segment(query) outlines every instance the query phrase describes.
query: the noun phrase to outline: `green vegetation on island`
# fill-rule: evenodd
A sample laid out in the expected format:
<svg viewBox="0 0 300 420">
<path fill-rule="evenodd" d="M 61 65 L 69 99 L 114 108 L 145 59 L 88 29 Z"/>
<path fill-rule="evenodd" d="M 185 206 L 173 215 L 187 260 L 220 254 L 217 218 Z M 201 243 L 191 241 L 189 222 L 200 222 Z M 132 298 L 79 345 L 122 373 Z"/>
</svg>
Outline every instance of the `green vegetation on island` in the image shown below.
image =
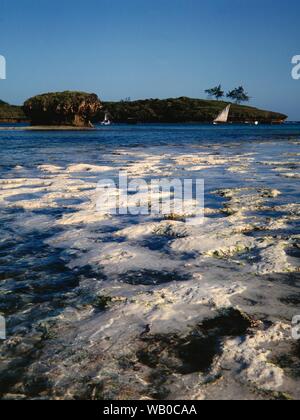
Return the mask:
<svg viewBox="0 0 300 420">
<path fill-rule="evenodd" d="M 107 102 L 103 103 L 104 107 L 111 115 L 113 121 L 122 123 L 131 122 L 154 123 L 211 123 L 217 116 L 230 102 L 210 100 L 196 99 L 185 97 L 173 98 L 163 100 L 157 99 L 153 99 L 134 101 Z M 279 113 L 257 109 L 253 107 L 236 104 L 232 104 L 229 116 L 229 122 L 238 123 L 253 122 L 257 121 L 260 123 L 281 123 L 288 119 L 286 115 Z"/>
<path fill-rule="evenodd" d="M 208 96 L 209 98 L 213 98 L 213 97 L 217 99 L 218 100 L 224 97 L 224 90 L 222 90 L 222 86 L 220 85 L 216 86 L 216 87 L 205 90 L 205 92 Z"/>
<path fill-rule="evenodd" d="M 27 100 L 24 104 L 23 109 L 26 115 L 31 122 L 32 125 L 52 125 L 61 126 L 90 127 L 94 121 L 98 120 L 100 110 L 102 109 L 102 105 L 97 95 L 83 92 L 76 92 L 66 91 L 64 92 L 48 93 L 36 96 Z"/>
<path fill-rule="evenodd" d="M 248 102 L 250 101 L 250 97 L 243 87 L 244 86 L 239 86 L 239 87 L 232 90 L 228 92 L 227 97 L 228 98 L 232 100 L 237 104 L 241 104 L 243 102 Z"/>
<path fill-rule="evenodd" d="M 32 125 L 45 126 L 63 126 L 88 127 L 95 123 L 103 121 L 105 113 L 109 113 L 111 121 L 118 123 L 212 123 L 219 113 L 230 103 L 231 106 L 228 123 L 251 123 L 257 121 L 261 123 L 281 123 L 288 119 L 286 115 L 220 100 L 212 100 L 194 99 L 186 97 L 165 99 L 151 99 L 132 101 L 128 99 L 120 102 L 101 102 L 96 94 L 92 94 L 81 92 L 68 92 L 50 93 L 36 96 L 26 101 L 23 107 L 12 106 L 0 100 L 0 122 L 16 122 L 29 121 Z M 219 98 L 224 94 L 221 85 L 211 90 L 210 95 Z M 237 95 L 246 95 L 245 91 L 240 90 L 233 93 L 232 99 L 238 100 Z"/>
<path fill-rule="evenodd" d="M 226 96 L 229 99 L 233 101 L 237 104 L 241 104 L 243 102 L 248 102 L 250 101 L 250 97 L 246 91 L 245 90 L 243 86 L 239 86 L 239 87 L 233 89 L 228 92 Z M 221 99 L 225 97 L 225 93 L 223 89 L 221 84 L 217 86 L 206 90 L 205 91 L 209 98 L 216 98 L 217 100 Z"/>
<path fill-rule="evenodd" d="M 10 105 L 9 104 L 5 102 L 0 100 L 0 122 L 10 123 L 21 122 L 26 120 L 26 117 L 23 111 L 22 107 Z"/>
</svg>

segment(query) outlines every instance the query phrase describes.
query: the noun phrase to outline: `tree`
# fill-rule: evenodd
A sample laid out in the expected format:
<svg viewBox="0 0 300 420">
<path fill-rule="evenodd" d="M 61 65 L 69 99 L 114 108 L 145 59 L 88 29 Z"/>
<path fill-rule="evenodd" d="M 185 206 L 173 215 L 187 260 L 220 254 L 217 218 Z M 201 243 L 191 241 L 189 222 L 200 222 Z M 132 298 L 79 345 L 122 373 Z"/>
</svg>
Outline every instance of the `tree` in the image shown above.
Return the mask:
<svg viewBox="0 0 300 420">
<path fill-rule="evenodd" d="M 224 97 L 224 92 L 221 85 L 220 85 L 213 88 L 205 90 L 205 93 L 210 97 L 214 97 L 218 100 Z"/>
<path fill-rule="evenodd" d="M 131 102 L 131 97 L 126 97 L 125 99 L 121 99 L 120 102 L 123 103 L 127 103 Z"/>
<path fill-rule="evenodd" d="M 233 100 L 238 104 L 239 104 L 242 102 L 249 102 L 250 98 L 250 97 L 246 91 L 245 90 L 243 86 L 239 86 L 241 87 L 236 88 L 231 91 L 228 92 L 227 97 Z"/>
</svg>

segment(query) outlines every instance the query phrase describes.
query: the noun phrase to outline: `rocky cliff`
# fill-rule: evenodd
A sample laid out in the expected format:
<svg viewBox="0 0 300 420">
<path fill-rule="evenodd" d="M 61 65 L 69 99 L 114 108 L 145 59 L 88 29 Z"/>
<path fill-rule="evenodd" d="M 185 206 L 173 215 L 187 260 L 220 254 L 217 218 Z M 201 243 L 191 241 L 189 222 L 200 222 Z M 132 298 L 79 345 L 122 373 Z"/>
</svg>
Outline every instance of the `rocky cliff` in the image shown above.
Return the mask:
<svg viewBox="0 0 300 420">
<path fill-rule="evenodd" d="M 96 94 L 90 94 L 82 92 L 75 92 L 65 91 L 67 92 L 49 93 L 33 97 L 27 100 L 24 104 L 23 109 L 26 115 L 33 125 L 61 125 L 81 127 L 91 127 L 93 121 L 98 120 L 99 113 L 102 108 L 101 102 Z"/>
</svg>

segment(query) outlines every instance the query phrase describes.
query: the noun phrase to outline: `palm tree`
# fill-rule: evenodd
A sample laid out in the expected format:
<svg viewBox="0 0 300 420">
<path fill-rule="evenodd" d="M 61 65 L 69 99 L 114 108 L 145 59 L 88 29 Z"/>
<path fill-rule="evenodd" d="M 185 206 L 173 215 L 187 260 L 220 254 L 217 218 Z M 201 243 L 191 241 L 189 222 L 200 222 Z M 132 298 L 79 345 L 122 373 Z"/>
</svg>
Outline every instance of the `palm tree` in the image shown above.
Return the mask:
<svg viewBox="0 0 300 420">
<path fill-rule="evenodd" d="M 205 90 L 205 93 L 210 97 L 214 97 L 218 100 L 224 97 L 224 90 L 223 92 L 221 84 L 213 88 Z"/>
<path fill-rule="evenodd" d="M 236 88 L 231 91 L 228 92 L 227 97 L 233 100 L 238 104 L 239 104 L 242 102 L 249 102 L 250 98 L 250 97 L 246 91 L 245 90 L 243 86 L 239 86 L 241 87 Z"/>
</svg>

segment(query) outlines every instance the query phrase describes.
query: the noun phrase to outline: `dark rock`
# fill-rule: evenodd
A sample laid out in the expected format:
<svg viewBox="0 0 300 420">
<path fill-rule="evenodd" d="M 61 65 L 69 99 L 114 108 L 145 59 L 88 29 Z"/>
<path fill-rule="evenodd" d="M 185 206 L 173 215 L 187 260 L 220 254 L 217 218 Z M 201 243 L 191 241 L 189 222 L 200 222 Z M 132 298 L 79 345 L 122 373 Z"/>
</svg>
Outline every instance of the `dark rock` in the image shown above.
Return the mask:
<svg viewBox="0 0 300 420">
<path fill-rule="evenodd" d="M 112 302 L 112 297 L 108 296 L 104 296 L 100 295 L 102 296 L 96 296 L 92 304 L 95 309 L 100 311 L 104 311 L 109 308 L 109 306 Z"/>
<path fill-rule="evenodd" d="M 23 108 L 26 115 L 30 120 L 33 125 L 50 126 L 60 126 L 64 125 L 68 126 L 85 127 L 91 127 L 93 121 L 97 120 L 99 113 L 102 108 L 101 102 L 96 94 L 90 94 L 82 92 L 67 92 L 50 93 L 36 96 L 27 100 L 24 104 Z"/>
<path fill-rule="evenodd" d="M 221 355 L 222 351 L 222 343 L 226 337 L 236 337 L 246 335 L 248 330 L 258 326 L 256 321 L 253 320 L 246 315 L 233 308 L 230 308 L 223 311 L 219 312 L 218 316 L 212 319 L 206 320 L 185 337 L 181 337 L 176 334 L 152 335 L 143 336 L 142 341 L 147 344 L 137 354 L 138 361 L 143 364 L 153 369 L 160 369 L 164 367 L 170 371 L 184 375 L 199 372 L 208 373 L 212 366 L 216 357 Z"/>
</svg>

